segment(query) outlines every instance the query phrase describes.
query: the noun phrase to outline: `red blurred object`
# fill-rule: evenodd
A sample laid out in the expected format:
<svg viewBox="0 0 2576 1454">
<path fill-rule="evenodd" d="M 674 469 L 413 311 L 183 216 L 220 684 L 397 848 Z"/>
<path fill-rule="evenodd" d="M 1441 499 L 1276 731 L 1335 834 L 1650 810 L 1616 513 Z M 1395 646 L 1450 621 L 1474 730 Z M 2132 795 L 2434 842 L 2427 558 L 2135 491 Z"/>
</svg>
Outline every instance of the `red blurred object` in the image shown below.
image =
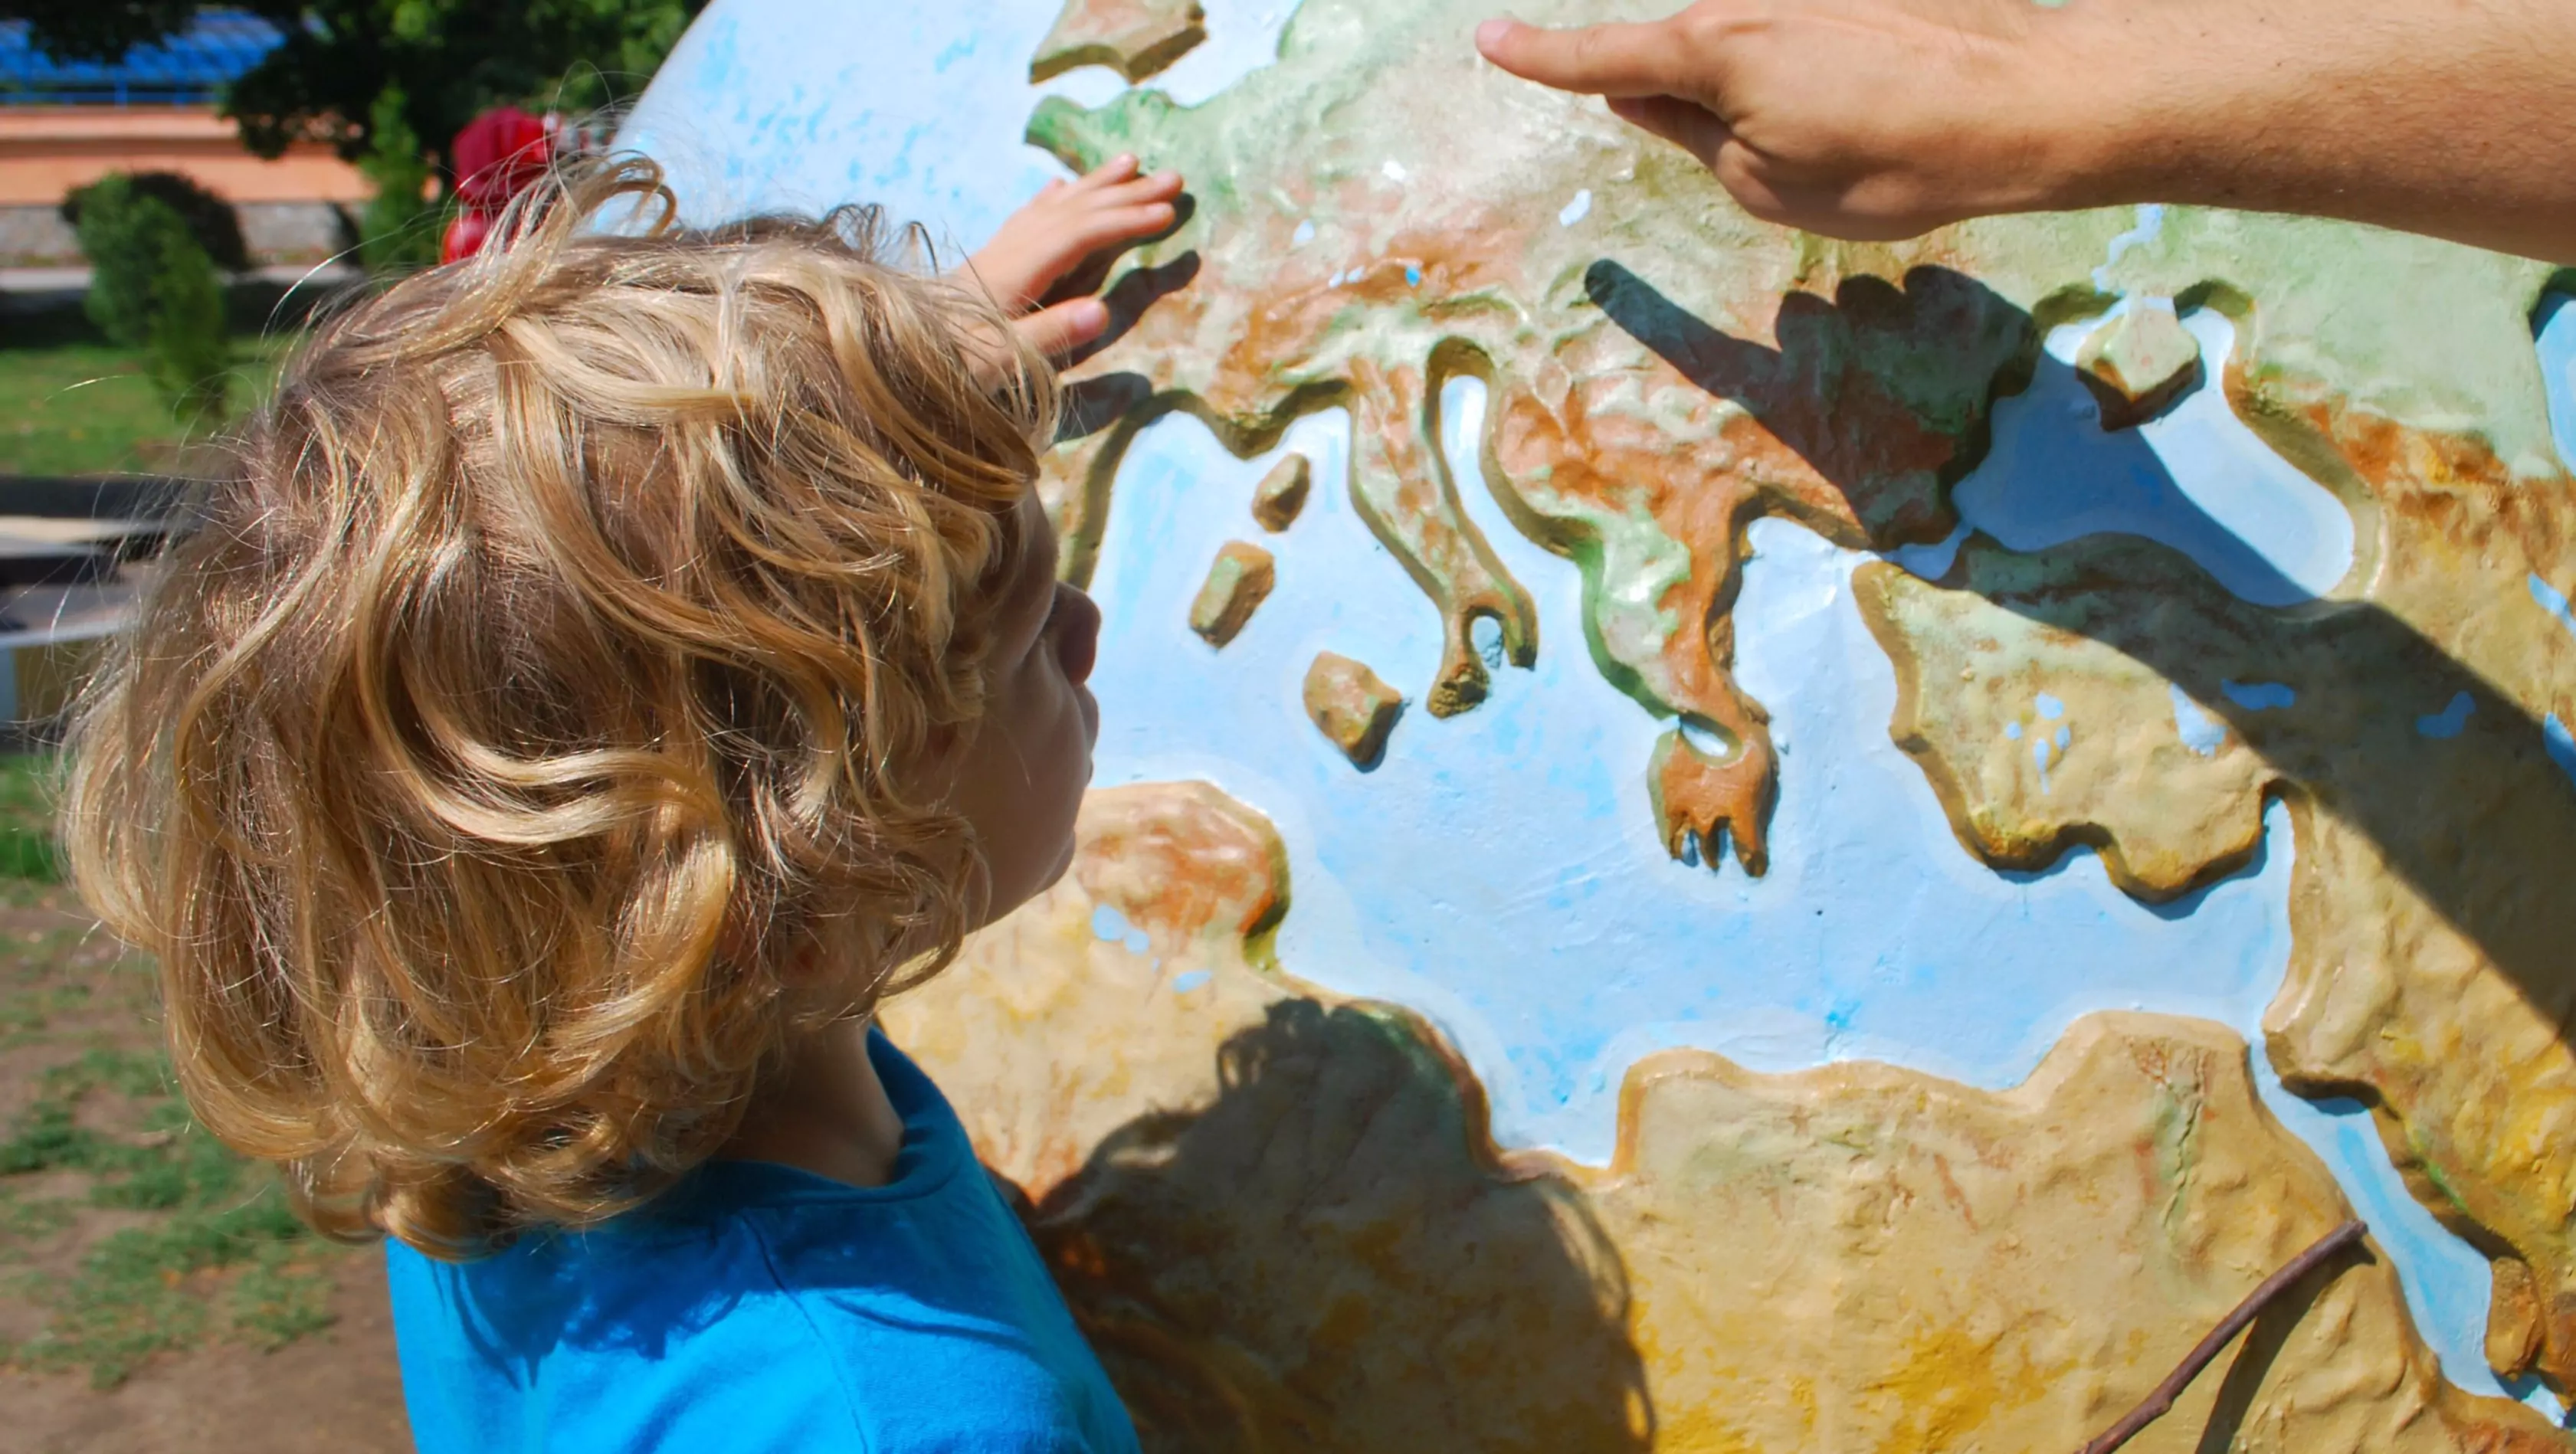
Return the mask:
<svg viewBox="0 0 2576 1454">
<path fill-rule="evenodd" d="M 484 112 L 456 135 L 451 151 L 460 200 L 470 208 L 495 213 L 540 176 L 553 161 L 555 128 L 544 120 L 507 105 Z"/>
<path fill-rule="evenodd" d="M 541 178 L 556 159 L 557 127 L 552 121 L 506 105 L 481 114 L 456 135 L 450 153 L 454 173 L 459 179 L 455 195 L 461 207 L 442 240 L 442 262 L 452 262 L 476 253 L 490 234 L 492 224 L 514 197 Z"/>
<path fill-rule="evenodd" d="M 490 232 L 494 218 L 467 208 L 458 212 L 449 223 L 442 241 L 441 262 L 454 262 L 477 253 Z"/>
</svg>

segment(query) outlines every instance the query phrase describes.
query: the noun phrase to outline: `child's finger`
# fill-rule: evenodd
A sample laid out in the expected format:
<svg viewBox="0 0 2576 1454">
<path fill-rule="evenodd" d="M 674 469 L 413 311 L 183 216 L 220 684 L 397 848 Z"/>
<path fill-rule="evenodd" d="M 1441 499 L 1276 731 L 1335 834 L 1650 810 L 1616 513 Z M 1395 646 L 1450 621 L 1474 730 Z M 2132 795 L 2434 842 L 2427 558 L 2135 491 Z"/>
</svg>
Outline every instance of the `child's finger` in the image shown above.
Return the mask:
<svg viewBox="0 0 2576 1454">
<path fill-rule="evenodd" d="M 1163 199 L 1178 195 L 1182 186 L 1182 176 L 1176 171 L 1164 171 L 1136 178 L 1102 190 L 1098 200 L 1104 203 L 1124 203 Z"/>
<path fill-rule="evenodd" d="M 1115 243 L 1151 236 L 1170 228 L 1176 219 L 1176 209 L 1165 201 L 1102 210 L 1084 217 L 1070 230 L 1065 251 L 1076 259 Z"/>
<path fill-rule="evenodd" d="M 1059 358 L 1095 340 L 1105 332 L 1109 323 L 1109 309 L 1100 299 L 1086 297 L 1056 304 L 1016 320 L 1013 326 L 1032 347 L 1052 358 Z"/>
<path fill-rule="evenodd" d="M 1083 213 L 1067 220 L 1062 231 L 1053 239 L 1055 250 L 1052 263 L 1044 272 L 1053 285 L 1050 291 L 1061 291 L 1085 271 L 1085 266 L 1138 240 L 1169 230 L 1177 217 L 1172 204 L 1158 202 Z"/>
<path fill-rule="evenodd" d="M 1140 166 L 1139 158 L 1132 154 L 1120 154 L 1080 178 L 1077 185 L 1088 187 L 1101 187 L 1123 182 L 1136 175 Z"/>
</svg>

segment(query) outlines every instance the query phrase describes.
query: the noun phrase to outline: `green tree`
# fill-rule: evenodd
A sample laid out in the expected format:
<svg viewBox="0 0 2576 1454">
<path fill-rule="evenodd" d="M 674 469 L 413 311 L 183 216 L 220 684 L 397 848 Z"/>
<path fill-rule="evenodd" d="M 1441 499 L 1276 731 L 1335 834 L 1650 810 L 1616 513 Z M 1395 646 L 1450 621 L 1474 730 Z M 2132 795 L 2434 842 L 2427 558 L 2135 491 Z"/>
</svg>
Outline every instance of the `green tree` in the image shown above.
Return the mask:
<svg viewBox="0 0 2576 1454">
<path fill-rule="evenodd" d="M 398 98 L 390 110 L 433 156 L 476 114 L 498 104 L 586 113 L 638 93 L 706 0 L 245 0 L 236 2 L 278 24 L 286 42 L 233 86 L 226 103 L 252 149 L 272 157 L 297 140 L 327 141 L 353 162 L 372 154 L 388 120 L 377 104 L 389 95 Z M 27 19 L 38 47 L 63 58 L 111 58 L 182 28 L 197 7 L 168 0 L 0 0 L 0 19 Z"/>
<path fill-rule="evenodd" d="M 371 273 L 404 272 L 438 262 L 443 207 L 428 196 L 433 170 L 404 115 L 406 97 L 399 87 L 388 87 L 371 110 L 369 147 L 356 166 L 374 190 L 359 223 L 361 261 Z"/>
<path fill-rule="evenodd" d="M 149 376 L 175 412 L 184 418 L 221 417 L 229 367 L 224 291 L 214 263 L 179 212 L 159 198 L 137 190 L 128 176 L 107 176 L 86 191 L 77 235 L 94 273 L 85 304 L 90 317 L 113 342 L 144 351 Z"/>
<path fill-rule="evenodd" d="M 129 175 L 133 190 L 159 199 L 179 212 L 221 271 L 245 272 L 253 265 L 234 205 L 185 174 L 166 171 L 144 171 Z M 60 215 L 76 230 L 88 188 L 76 188 L 61 202 Z"/>
</svg>

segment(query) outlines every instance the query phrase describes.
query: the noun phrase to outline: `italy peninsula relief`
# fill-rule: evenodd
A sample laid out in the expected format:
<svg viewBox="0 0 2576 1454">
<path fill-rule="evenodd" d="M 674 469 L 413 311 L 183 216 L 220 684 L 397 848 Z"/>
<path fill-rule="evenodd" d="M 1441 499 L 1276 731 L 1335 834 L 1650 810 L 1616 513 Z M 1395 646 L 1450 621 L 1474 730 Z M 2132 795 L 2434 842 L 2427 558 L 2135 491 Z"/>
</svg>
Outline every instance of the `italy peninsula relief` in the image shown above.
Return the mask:
<svg viewBox="0 0 2576 1454">
<path fill-rule="evenodd" d="M 2492 1268 L 2484 1356 L 2513 1387 L 2576 1390 L 2576 901 L 2532 887 L 2576 858 L 2576 514 L 2533 350 L 2545 266 L 2366 228 L 2182 208 L 1992 219 L 1893 244 L 1844 244 L 1751 220 L 1692 161 L 1605 112 L 1485 68 L 1467 43 L 1485 0 L 1303 0 L 1269 63 L 1193 107 L 1138 85 L 1097 107 L 1042 101 L 1027 136 L 1076 170 L 1126 151 L 1189 178 L 1184 220 L 1112 273 L 1113 335 L 1069 372 L 1075 419 L 1043 482 L 1077 581 L 1096 567 L 1130 444 L 1157 418 L 1186 412 L 1247 459 L 1318 410 L 1349 413 L 1347 478 L 1327 478 L 1439 616 L 1442 647 L 1428 677 L 1334 656 L 1370 711 L 1308 709 L 1355 764 L 1397 735 L 1447 731 L 1544 652 L 1576 652 L 1662 734 L 1647 767 L 1652 836 L 1696 872 L 1761 876 L 1788 856 L 1772 711 L 1738 680 L 1737 610 L 1758 521 L 1777 516 L 1864 558 L 1847 589 L 1898 690 L 1889 736 L 1928 782 L 1962 855 L 1998 874 L 2047 875 L 2090 853 L 2120 893 L 2174 915 L 2269 853 L 2290 855 L 2289 962 L 2256 1048 L 2225 1024 L 2100 1007 L 2005 1091 L 1857 1059 L 1766 1075 L 1704 1050 L 1656 1050 L 1626 1068 L 1610 1165 L 1496 1145 L 1486 1088 L 1425 1012 L 1326 990 L 1338 966 L 1291 962 L 1282 931 L 1298 912 L 1278 827 L 1207 782 L 1140 784 L 1094 793 L 1073 873 L 887 1017 L 957 1101 L 990 1161 L 1028 1193 L 1033 1226 L 1156 1448 L 2073 1449 L 2139 1400 L 2247 1289 L 2354 1210 L 2347 1189 L 2255 1092 L 2265 1068 L 2298 1096 L 2358 1101 L 2410 1194 Z M 2302 600 L 2255 604 L 2169 544 L 2099 531 L 2017 550 L 1953 498 L 2040 373 L 2073 363 L 2106 437 L 2205 395 L 2350 516 L 2350 567 Z M 2273 1308 L 2135 1449 L 2562 1449 L 2540 1412 L 2446 1379 L 2377 1240 Z M 1197 6 L 1073 0 L 1039 64 L 1151 73 L 1200 32 Z M 1157 562 L 1205 586 L 1194 629 L 1221 652 L 1271 589 L 1269 552 L 1238 541 L 1223 558 Z M 1469 506 L 1482 491 L 1513 530 L 1581 573 L 1580 618 L 1548 621 Z M 1465 375 L 1487 390 L 1472 478 L 1442 448 L 1444 383 Z M 1648 16 L 1657 5 L 1561 0 L 1516 9 L 1535 24 Z M 2173 317 L 2222 319 L 2226 350 L 2200 354 Z M 1309 528 L 1271 487 L 1258 506 L 1263 531 Z"/>
</svg>

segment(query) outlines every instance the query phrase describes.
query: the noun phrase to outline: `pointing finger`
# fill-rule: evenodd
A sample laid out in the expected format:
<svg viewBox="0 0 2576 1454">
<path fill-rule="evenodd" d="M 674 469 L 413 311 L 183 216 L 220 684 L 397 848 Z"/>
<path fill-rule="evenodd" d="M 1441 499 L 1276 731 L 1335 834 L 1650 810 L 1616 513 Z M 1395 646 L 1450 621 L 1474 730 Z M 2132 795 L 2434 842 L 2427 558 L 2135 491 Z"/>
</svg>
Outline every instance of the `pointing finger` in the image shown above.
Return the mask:
<svg viewBox="0 0 2576 1454">
<path fill-rule="evenodd" d="M 1478 50 L 1490 61 L 1514 75 L 1562 90 L 1611 96 L 1661 95 L 1677 89 L 1676 58 L 1681 49 L 1669 24 L 1606 24 L 1561 30 L 1538 28 L 1507 19 L 1486 20 L 1475 33 Z"/>
</svg>

